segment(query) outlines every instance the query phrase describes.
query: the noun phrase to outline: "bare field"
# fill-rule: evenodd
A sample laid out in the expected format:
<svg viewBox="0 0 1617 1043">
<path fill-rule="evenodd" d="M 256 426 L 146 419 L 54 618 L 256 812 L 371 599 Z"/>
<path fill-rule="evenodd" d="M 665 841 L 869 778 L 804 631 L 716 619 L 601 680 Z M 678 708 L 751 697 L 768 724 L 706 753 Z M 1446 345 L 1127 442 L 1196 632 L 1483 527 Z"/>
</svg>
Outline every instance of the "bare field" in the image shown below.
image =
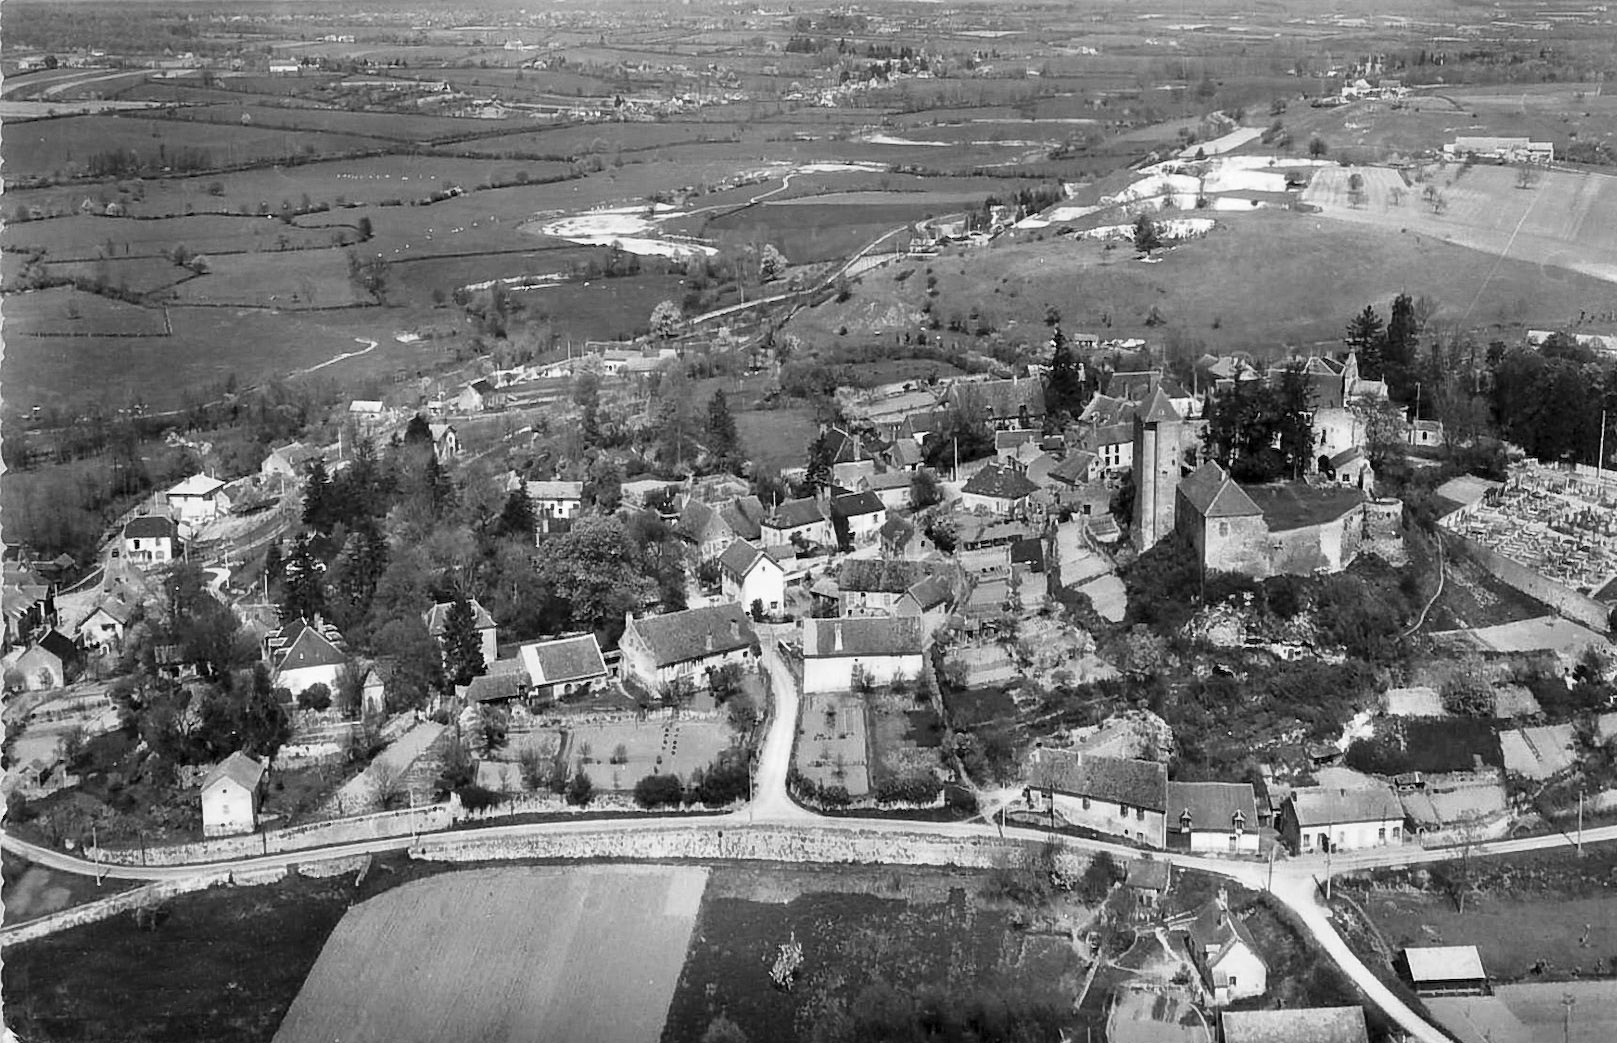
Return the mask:
<svg viewBox="0 0 1617 1043">
<path fill-rule="evenodd" d="M 708 871 L 700 868 L 655 866 L 521 867 L 463 871 L 414 882 L 352 908 L 333 932 L 275 1036 L 276 1043 L 433 1043 L 453 1039 L 487 1041 L 588 1040 L 600 1043 L 646 1043 L 660 1038 L 702 899 Z"/>
<path fill-rule="evenodd" d="M 1407 186 L 1396 172 L 1383 168 L 1320 168 L 1302 198 L 1331 218 L 1389 229 L 1417 231 L 1483 252 L 1541 266 L 1549 279 L 1559 277 L 1547 269 L 1565 269 L 1617 283 L 1617 177 L 1602 174 L 1536 170 L 1533 185 L 1519 188 L 1516 168 L 1478 164 L 1462 174 L 1460 166 L 1431 166 L 1428 180 Z M 1365 205 L 1355 208 L 1348 201 L 1349 181 L 1355 172 L 1364 178 Z M 1444 202 L 1441 209 L 1426 200 L 1429 187 Z"/>
</svg>

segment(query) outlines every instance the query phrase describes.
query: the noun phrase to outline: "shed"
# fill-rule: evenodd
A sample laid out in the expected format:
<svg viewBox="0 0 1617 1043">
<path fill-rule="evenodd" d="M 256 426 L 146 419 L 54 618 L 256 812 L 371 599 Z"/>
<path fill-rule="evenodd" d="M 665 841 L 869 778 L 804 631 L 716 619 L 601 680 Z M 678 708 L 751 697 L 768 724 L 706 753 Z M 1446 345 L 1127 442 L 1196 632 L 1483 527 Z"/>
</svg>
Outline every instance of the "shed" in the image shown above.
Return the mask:
<svg viewBox="0 0 1617 1043">
<path fill-rule="evenodd" d="M 1477 947 L 1469 945 L 1457 946 L 1408 947 L 1399 955 L 1398 968 L 1420 996 L 1460 995 L 1482 995 L 1488 992 L 1488 980 Z"/>
<path fill-rule="evenodd" d="M 253 831 L 257 826 L 262 783 L 265 769 L 261 762 L 238 750 L 210 770 L 202 782 L 201 791 L 203 830 L 205 836 L 219 836 Z"/>
</svg>

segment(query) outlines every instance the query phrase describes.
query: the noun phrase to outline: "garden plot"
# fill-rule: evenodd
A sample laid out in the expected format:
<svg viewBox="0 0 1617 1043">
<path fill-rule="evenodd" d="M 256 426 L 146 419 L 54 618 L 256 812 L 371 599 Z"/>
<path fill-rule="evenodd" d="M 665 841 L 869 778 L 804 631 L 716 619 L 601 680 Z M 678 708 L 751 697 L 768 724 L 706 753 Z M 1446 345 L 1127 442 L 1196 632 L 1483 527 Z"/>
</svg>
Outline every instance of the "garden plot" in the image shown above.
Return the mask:
<svg viewBox="0 0 1617 1043">
<path fill-rule="evenodd" d="M 705 868 L 650 866 L 573 866 L 506 868 L 452 873 L 411 883 L 356 906 L 339 922 L 275 1036 L 276 1043 L 404 1043 L 460 1039 L 490 1041 L 589 1040 L 601 1043 L 651 1043 L 659 1038 L 685 957 L 706 882 Z"/>
<path fill-rule="evenodd" d="M 820 786 L 843 786 L 854 799 L 870 792 L 870 777 L 866 711 L 864 700 L 859 697 L 840 693 L 807 694 L 804 701 L 794 759 L 797 770 Z"/>
<path fill-rule="evenodd" d="M 1576 761 L 1575 752 L 1576 736 L 1573 724 L 1521 728 L 1500 732 L 1500 742 L 1506 770 L 1535 779 L 1547 779 L 1572 767 Z"/>
<path fill-rule="evenodd" d="M 631 790 L 641 778 L 654 774 L 673 774 L 687 781 L 694 769 L 705 769 L 724 751 L 734 744 L 734 733 L 728 724 L 717 720 L 685 719 L 637 719 L 632 717 L 620 722 L 587 724 L 572 728 L 566 756 L 586 773 L 598 790 Z"/>
</svg>

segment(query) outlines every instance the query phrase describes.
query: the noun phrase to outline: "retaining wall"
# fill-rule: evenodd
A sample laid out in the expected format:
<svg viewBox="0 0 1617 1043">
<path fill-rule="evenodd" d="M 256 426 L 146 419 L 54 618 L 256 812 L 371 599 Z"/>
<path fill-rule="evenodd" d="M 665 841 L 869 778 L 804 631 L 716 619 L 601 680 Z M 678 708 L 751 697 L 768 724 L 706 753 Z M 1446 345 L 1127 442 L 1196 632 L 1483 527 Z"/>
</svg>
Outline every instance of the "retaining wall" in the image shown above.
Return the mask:
<svg viewBox="0 0 1617 1043">
<path fill-rule="evenodd" d="M 1467 537 L 1440 527 L 1440 531 L 1453 549 L 1462 551 L 1501 581 L 1547 605 L 1565 617 L 1604 634 L 1608 631 L 1612 609 L 1601 603 Z"/>
<path fill-rule="evenodd" d="M 86 848 L 84 858 L 119 865 L 176 865 L 248 857 L 447 829 L 451 823 L 451 812 L 448 804 L 437 804 L 310 824 L 302 826 L 178 845 L 152 846 L 145 849 Z"/>
</svg>

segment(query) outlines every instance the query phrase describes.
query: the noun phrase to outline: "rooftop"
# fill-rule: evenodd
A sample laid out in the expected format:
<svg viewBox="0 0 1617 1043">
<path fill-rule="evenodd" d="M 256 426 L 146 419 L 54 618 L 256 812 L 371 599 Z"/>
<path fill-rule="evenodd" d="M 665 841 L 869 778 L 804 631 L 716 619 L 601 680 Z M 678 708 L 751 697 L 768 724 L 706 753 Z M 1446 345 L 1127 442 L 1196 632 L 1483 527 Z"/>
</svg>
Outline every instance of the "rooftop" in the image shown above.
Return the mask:
<svg viewBox="0 0 1617 1043">
<path fill-rule="evenodd" d="M 1166 766 L 1159 762 L 1109 757 L 1040 748 L 1034 750 L 1029 759 L 1030 779 L 1034 784 L 1059 792 L 1119 803 L 1160 812 L 1166 808 Z"/>
<path fill-rule="evenodd" d="M 962 491 L 968 494 L 1000 499 L 1015 500 L 1024 498 L 1036 491 L 1038 487 L 1017 468 L 990 464 L 978 470 L 964 485 Z"/>
<path fill-rule="evenodd" d="M 205 775 L 201 787 L 205 791 L 223 781 L 229 781 L 247 790 L 252 790 L 257 787 L 265 772 L 264 765 L 252 757 L 239 750 L 232 753 Z"/>
<path fill-rule="evenodd" d="M 131 520 L 125 525 L 123 534 L 126 539 L 143 538 L 176 538 L 177 532 L 175 523 L 167 517 L 158 515 L 144 515 Z"/>
<path fill-rule="evenodd" d="M 803 624 L 803 653 L 806 658 L 919 655 L 923 652 L 924 642 L 920 621 L 912 617 L 849 617 L 825 619 L 804 619 Z"/>
<path fill-rule="evenodd" d="M 1487 978 L 1477 946 L 1406 947 L 1403 954 L 1410 973 L 1411 981 L 1417 985 L 1427 982 L 1477 981 Z"/>
<path fill-rule="evenodd" d="M 1364 502 L 1364 494 L 1356 488 L 1333 486 L 1320 488 L 1298 483 L 1240 487 L 1249 499 L 1258 507 L 1271 531 L 1284 531 L 1335 521 Z"/>
<path fill-rule="evenodd" d="M 793 529 L 823 522 L 825 518 L 824 510 L 818 501 L 811 497 L 782 502 L 765 520 L 765 524 L 777 529 Z"/>
<path fill-rule="evenodd" d="M 1259 1011 L 1225 1011 L 1220 1014 L 1225 1043 L 1368 1043 L 1368 1035 L 1362 1007 L 1302 1008 Z"/>
<path fill-rule="evenodd" d="M 1402 806 L 1395 792 L 1384 784 L 1361 788 L 1345 788 L 1318 786 L 1297 788 L 1292 791 L 1291 801 L 1297 821 L 1304 829 L 1314 826 L 1361 822 L 1400 821 L 1404 818 Z"/>
<path fill-rule="evenodd" d="M 758 643 L 750 621 L 741 605 L 733 602 L 630 620 L 627 629 L 640 637 L 651 653 L 655 665 L 661 667 L 745 648 Z"/>
<path fill-rule="evenodd" d="M 851 558 L 844 561 L 838 572 L 838 588 L 843 591 L 901 594 L 931 574 L 932 570 L 922 562 L 897 559 L 859 559 Z"/>
<path fill-rule="evenodd" d="M 1192 829 L 1225 831 L 1231 828 L 1238 814 L 1244 827 L 1256 829 L 1258 822 L 1254 790 L 1250 783 L 1199 782 L 1174 782 L 1167 783 L 1167 814 L 1170 829 L 1182 824 L 1182 817 L 1188 813 Z"/>
<path fill-rule="evenodd" d="M 595 634 L 577 636 L 524 644 L 519 647 L 518 654 L 532 682 L 537 685 L 551 685 L 601 677 L 607 672 Z"/>
</svg>

